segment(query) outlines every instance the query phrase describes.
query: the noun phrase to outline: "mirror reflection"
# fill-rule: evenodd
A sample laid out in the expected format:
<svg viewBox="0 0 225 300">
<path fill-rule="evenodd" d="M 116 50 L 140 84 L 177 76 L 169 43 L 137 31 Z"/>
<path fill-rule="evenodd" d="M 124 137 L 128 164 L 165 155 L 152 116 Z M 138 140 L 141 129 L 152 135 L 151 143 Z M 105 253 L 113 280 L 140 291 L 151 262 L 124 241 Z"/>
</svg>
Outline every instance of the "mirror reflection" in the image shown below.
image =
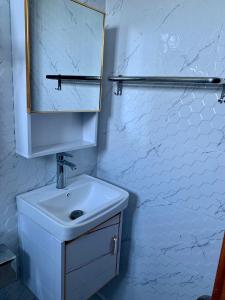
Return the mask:
<svg viewBox="0 0 225 300">
<path fill-rule="evenodd" d="M 30 77 L 31 99 L 27 109 L 33 112 L 88 111 L 98 111 L 100 107 L 102 67 L 103 53 L 104 25 L 104 14 L 96 10 L 74 1 L 70 0 L 29 0 L 29 29 Z"/>
</svg>

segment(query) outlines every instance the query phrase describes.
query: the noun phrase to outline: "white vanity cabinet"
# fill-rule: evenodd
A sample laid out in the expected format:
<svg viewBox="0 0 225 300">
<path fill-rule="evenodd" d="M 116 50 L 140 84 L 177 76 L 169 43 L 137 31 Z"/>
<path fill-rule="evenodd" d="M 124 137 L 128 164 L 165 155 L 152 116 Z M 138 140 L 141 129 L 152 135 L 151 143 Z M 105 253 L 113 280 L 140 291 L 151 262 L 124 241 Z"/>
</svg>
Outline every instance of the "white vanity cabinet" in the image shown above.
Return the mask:
<svg viewBox="0 0 225 300">
<path fill-rule="evenodd" d="M 67 300 L 82 299 L 86 299 L 92 295 L 112 279 L 117 273 L 118 264 L 117 266 L 119 239 L 120 234 L 119 229 L 120 219 L 119 215 L 114 218 L 97 227 L 92 231 L 73 241 L 66 244 L 65 265 L 65 294 Z"/>
<path fill-rule="evenodd" d="M 31 290 L 39 300 L 85 300 L 93 295 L 119 273 L 119 263 L 121 235 L 122 213 L 120 213 L 75 239 L 71 241 L 61 242 L 54 237 L 40 226 L 35 223 L 27 216 L 19 214 L 19 226 L 20 244 L 22 267 L 23 281 Z"/>
</svg>

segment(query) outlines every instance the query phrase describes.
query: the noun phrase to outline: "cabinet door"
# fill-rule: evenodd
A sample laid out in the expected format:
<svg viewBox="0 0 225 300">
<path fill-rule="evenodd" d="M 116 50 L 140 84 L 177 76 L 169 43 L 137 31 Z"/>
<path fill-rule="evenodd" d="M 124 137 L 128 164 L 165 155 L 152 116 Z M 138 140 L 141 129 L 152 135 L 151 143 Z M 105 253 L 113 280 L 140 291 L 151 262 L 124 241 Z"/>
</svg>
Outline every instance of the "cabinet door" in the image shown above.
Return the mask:
<svg viewBox="0 0 225 300">
<path fill-rule="evenodd" d="M 66 245 L 66 273 L 67 273 L 80 268 L 90 263 L 96 259 L 105 255 L 110 254 L 114 251 L 112 247 L 116 247 L 114 239 L 118 239 L 118 224 L 99 230 L 95 231 L 85 235 L 74 241 Z"/>
<path fill-rule="evenodd" d="M 113 278 L 117 273 L 117 263 L 119 232 L 119 224 L 118 224 L 95 231 L 83 236 L 66 246 L 66 276 L 65 284 L 66 300 L 85 300 L 89 297 L 94 294 Z"/>
<path fill-rule="evenodd" d="M 66 295 L 65 300 L 86 300 L 93 295 L 112 279 L 116 276 L 116 266 L 117 256 L 109 254 L 98 258 L 91 263 L 79 269 L 69 273 L 66 276 L 66 285 L 65 289 Z"/>
</svg>

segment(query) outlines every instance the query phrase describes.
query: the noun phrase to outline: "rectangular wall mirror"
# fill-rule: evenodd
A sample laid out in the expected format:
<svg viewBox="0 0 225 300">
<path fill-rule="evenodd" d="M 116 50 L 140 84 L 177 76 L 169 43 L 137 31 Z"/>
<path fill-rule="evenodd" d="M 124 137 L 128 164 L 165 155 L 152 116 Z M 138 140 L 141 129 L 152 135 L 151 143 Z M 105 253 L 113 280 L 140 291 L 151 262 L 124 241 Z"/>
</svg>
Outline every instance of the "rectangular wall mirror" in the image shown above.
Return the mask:
<svg viewBox="0 0 225 300">
<path fill-rule="evenodd" d="M 28 112 L 38 113 L 51 112 L 92 112 L 100 110 L 100 104 L 102 85 L 102 73 L 104 38 L 104 13 L 79 2 L 71 0 L 26 0 L 26 20 L 27 34 L 26 38 L 27 56 L 28 97 L 27 101 Z"/>
</svg>

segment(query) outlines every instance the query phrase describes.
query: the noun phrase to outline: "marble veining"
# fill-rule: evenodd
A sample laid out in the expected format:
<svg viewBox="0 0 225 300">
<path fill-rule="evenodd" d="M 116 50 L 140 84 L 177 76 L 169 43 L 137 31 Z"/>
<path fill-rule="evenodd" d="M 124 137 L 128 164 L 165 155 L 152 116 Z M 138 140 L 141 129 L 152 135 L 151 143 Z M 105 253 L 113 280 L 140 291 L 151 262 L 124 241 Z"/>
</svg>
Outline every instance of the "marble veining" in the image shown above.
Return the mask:
<svg viewBox="0 0 225 300">
<path fill-rule="evenodd" d="M 225 106 L 217 102 L 221 91 L 216 89 L 139 87 L 124 87 L 122 97 L 114 96 L 114 88 L 105 79 L 103 109 L 100 120 L 99 144 L 97 176 L 129 190 L 131 194 L 130 206 L 125 215 L 120 276 L 101 292 L 108 299 L 190 300 L 211 292 L 214 280 L 224 230 L 225 210 L 225 164 L 224 160 Z M 113 1 L 107 0 L 106 5 L 107 16 L 106 26 L 105 78 L 113 74 L 149 76 L 223 76 L 225 72 L 224 50 L 225 33 L 224 26 L 224 4 L 222 0 L 210 1 L 186 1 L 174 0 L 170 1 L 124 0 Z"/>
<path fill-rule="evenodd" d="M 29 0 L 30 35 L 31 55 L 31 97 L 32 111 L 60 111 L 99 110 L 100 88 L 100 83 L 92 83 L 64 82 L 63 87 L 61 91 L 56 90 L 57 85 L 57 81 L 53 80 L 46 80 L 46 74 L 55 75 L 59 74 L 66 75 L 74 75 L 101 76 L 103 43 L 103 14 L 72 1 L 68 0 L 48 0 L 47 2 L 43 0 Z"/>
</svg>

